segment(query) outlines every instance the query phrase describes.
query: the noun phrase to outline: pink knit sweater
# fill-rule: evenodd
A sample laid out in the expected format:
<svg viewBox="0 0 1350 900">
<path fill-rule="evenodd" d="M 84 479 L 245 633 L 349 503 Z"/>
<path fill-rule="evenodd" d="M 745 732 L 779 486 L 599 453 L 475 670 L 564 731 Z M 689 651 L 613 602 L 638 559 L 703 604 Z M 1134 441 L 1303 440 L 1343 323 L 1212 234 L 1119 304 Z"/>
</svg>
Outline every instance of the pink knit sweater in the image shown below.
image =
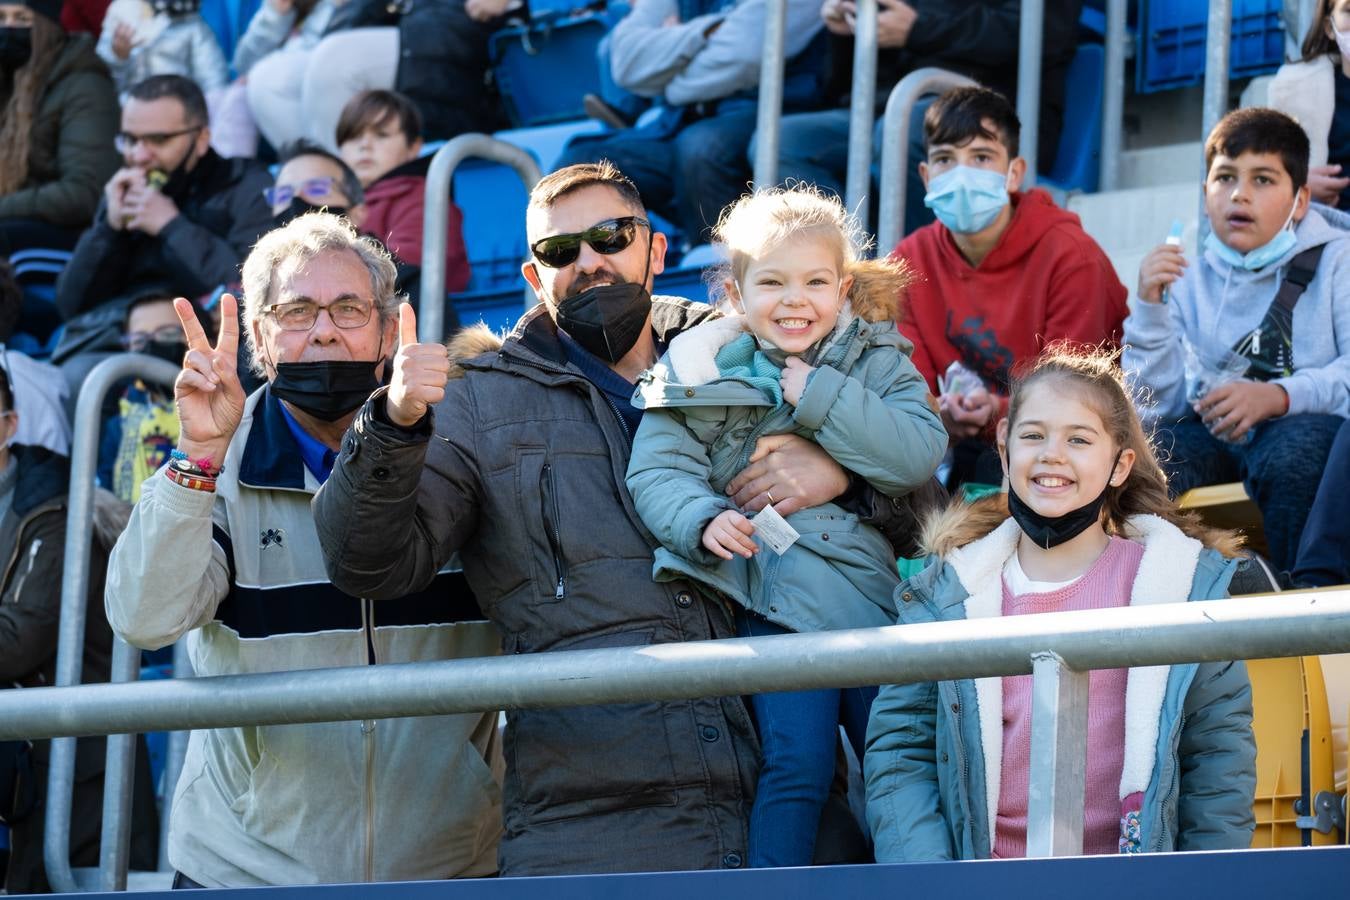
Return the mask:
<svg viewBox="0 0 1350 900">
<path fill-rule="evenodd" d="M 1121 804 L 1118 794 L 1123 766 L 1127 669 L 1097 670 L 1090 673 L 1085 798 L 1084 854 L 1118 853 L 1120 830 Z M 1030 749 L 1032 679 L 1030 675 L 1003 678 L 1002 774 L 992 855 L 998 858 L 1025 857 Z M 1081 578 L 1054 592 L 1012 596 L 1005 579 L 1003 590 L 1003 616 L 1127 606 L 1144 547 L 1134 542 L 1112 536 L 1106 550 Z"/>
</svg>

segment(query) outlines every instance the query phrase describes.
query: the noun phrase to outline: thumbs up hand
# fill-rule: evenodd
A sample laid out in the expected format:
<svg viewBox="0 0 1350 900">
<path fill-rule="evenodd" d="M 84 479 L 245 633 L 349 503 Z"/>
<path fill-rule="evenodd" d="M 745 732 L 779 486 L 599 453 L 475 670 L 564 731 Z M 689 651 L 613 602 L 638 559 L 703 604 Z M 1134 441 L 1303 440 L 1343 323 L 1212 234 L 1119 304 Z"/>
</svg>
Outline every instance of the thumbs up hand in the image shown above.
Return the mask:
<svg viewBox="0 0 1350 900">
<path fill-rule="evenodd" d="M 400 346 L 393 363 L 393 376 L 386 403 L 386 413 L 393 423 L 404 428 L 410 428 L 422 420 L 428 408 L 441 400 L 444 396 L 450 368 L 447 348 L 440 343 L 418 344 L 415 313 L 411 305 L 405 301 L 399 307 L 399 324 Z"/>
</svg>

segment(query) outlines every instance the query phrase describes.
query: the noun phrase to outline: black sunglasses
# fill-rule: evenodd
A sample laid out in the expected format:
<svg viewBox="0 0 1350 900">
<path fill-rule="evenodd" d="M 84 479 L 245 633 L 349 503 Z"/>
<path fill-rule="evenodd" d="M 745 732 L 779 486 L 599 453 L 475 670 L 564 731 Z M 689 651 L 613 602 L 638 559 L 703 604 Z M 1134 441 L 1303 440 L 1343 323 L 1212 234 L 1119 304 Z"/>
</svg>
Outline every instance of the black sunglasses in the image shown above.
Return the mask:
<svg viewBox="0 0 1350 900">
<path fill-rule="evenodd" d="M 537 261 L 550 268 L 562 268 L 575 262 L 580 252 L 580 246 L 583 241 L 600 254 L 611 255 L 625 250 L 634 240 L 639 226 L 650 227 L 650 223 L 640 216 L 627 216 L 601 221 L 582 232 L 561 234 L 540 239 L 531 245 L 531 252 Z"/>
</svg>

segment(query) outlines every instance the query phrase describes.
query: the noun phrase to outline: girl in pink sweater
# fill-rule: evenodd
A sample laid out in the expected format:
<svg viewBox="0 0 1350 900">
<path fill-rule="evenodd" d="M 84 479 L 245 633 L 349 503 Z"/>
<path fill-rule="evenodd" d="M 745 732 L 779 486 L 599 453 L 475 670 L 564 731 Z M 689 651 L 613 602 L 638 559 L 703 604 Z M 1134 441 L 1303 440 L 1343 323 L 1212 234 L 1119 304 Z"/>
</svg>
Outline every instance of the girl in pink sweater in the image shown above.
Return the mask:
<svg viewBox="0 0 1350 900">
<path fill-rule="evenodd" d="M 1095 609 L 1221 598 L 1238 566 L 1234 535 L 1205 528 L 1169 501 L 1166 483 L 1111 354 L 1053 348 L 1014 381 L 1008 418 L 999 423 L 998 444 L 1009 492 L 971 506 L 958 504 L 929 525 L 924 540 L 939 559 L 897 590 L 900 623 Z M 1094 671 L 1090 675 L 1083 852 L 1245 848 L 1254 828 L 1255 748 L 1250 726 L 1250 689 L 1242 662 Z M 873 707 L 864 766 L 868 787 L 868 812 L 880 861 L 1025 856 L 1030 758 L 1030 675 L 884 687 Z"/>
</svg>

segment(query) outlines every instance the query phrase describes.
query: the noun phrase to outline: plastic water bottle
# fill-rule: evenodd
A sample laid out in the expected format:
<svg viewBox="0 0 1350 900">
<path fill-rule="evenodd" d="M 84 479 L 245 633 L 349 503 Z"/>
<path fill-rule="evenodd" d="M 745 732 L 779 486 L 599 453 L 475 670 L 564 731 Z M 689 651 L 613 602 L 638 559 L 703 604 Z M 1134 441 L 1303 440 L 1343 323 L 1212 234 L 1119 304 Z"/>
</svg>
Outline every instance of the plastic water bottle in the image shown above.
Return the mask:
<svg viewBox="0 0 1350 900">
<path fill-rule="evenodd" d="M 1180 247 L 1182 244 L 1182 238 L 1184 227 L 1182 221 L 1178 219 L 1173 221 L 1171 227 L 1165 240 L 1165 245 L 1169 246 Z M 1161 293 L 1161 301 L 1164 305 L 1169 302 L 1170 285 Z"/>
</svg>

